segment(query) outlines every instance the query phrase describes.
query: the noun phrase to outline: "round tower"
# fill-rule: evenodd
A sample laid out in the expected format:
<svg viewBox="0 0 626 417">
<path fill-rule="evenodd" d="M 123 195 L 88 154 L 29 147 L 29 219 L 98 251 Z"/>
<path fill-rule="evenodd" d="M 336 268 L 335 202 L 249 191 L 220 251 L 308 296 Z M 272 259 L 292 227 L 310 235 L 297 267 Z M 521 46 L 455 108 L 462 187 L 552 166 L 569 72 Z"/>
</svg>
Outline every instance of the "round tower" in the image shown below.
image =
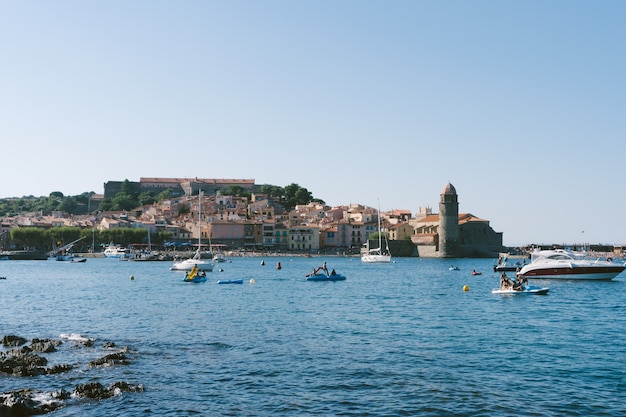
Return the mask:
<svg viewBox="0 0 626 417">
<path fill-rule="evenodd" d="M 440 195 L 439 212 L 439 226 L 438 230 L 439 238 L 439 257 L 454 257 L 458 256 L 459 233 L 458 216 L 458 195 L 453 185 L 448 182 Z"/>
</svg>

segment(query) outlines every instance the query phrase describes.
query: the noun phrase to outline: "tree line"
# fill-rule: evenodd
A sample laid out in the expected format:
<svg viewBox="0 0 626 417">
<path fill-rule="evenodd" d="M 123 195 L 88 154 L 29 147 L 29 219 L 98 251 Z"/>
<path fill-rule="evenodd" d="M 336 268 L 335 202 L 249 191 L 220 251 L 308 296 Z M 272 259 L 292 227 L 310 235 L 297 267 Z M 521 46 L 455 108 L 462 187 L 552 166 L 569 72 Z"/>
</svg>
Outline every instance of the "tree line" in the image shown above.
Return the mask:
<svg viewBox="0 0 626 417">
<path fill-rule="evenodd" d="M 12 228 L 9 235 L 11 247 L 2 248 L 6 250 L 13 249 L 33 249 L 51 251 L 78 240 L 71 250 L 78 252 L 87 252 L 114 242 L 123 246 L 136 245 L 154 245 L 161 248 L 165 242 L 171 239 L 172 233 L 163 231 L 148 235 L 148 228 L 122 228 L 99 230 L 94 228 L 88 229 L 76 227 L 63 226 L 50 228 L 28 227 Z"/>
</svg>

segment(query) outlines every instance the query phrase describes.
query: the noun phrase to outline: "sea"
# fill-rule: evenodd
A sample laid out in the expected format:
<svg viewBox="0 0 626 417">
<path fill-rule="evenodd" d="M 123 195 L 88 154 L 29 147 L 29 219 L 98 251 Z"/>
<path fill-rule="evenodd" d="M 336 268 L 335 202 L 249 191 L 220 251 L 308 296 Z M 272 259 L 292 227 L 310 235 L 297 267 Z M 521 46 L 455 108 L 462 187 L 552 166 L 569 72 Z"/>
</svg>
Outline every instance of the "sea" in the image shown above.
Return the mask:
<svg viewBox="0 0 626 417">
<path fill-rule="evenodd" d="M 82 263 L 47 261 L 0 261 L 0 337 L 7 335 L 63 341 L 56 352 L 47 353 L 48 365 L 70 363 L 74 368 L 61 374 L 26 377 L 0 376 L 0 392 L 26 388 L 46 393 L 61 390 L 70 392 L 78 385 L 97 381 L 105 386 L 120 381 L 143 387 L 140 392 L 122 392 L 111 398 L 97 401 L 73 398 L 48 416 L 575 416 L 626 416 L 626 272 L 609 282 L 533 281 L 550 289 L 548 295 L 497 295 L 490 292 L 499 285 L 499 277 L 493 270 L 496 259 L 442 259 L 396 258 L 389 264 L 365 264 L 355 257 L 256 256 L 231 258 L 217 265 L 205 283 L 182 283 L 183 273 L 170 270 L 170 262 L 137 262 L 94 258 Z M 305 276 L 324 262 L 348 279 L 337 282 L 309 282 Z M 90 368 L 88 362 L 116 349 L 127 351 L 128 364 Z M 242 279 L 245 283 L 221 285 L 216 281 Z M 76 342 L 85 339 L 94 340 L 91 348 Z M 471 270 L 483 273 L 473 277 Z"/>
</svg>

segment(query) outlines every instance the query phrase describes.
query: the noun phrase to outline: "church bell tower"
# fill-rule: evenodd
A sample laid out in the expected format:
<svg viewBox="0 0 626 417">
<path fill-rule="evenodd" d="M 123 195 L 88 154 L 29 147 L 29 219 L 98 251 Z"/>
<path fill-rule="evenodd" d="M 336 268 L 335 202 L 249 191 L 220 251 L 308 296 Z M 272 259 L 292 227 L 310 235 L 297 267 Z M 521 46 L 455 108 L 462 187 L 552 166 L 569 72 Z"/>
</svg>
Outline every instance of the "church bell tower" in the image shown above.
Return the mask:
<svg viewBox="0 0 626 417">
<path fill-rule="evenodd" d="M 439 225 L 438 229 L 439 239 L 439 257 L 454 257 L 458 256 L 459 238 L 458 209 L 458 196 L 453 185 L 448 182 L 440 195 L 439 212 Z"/>
</svg>

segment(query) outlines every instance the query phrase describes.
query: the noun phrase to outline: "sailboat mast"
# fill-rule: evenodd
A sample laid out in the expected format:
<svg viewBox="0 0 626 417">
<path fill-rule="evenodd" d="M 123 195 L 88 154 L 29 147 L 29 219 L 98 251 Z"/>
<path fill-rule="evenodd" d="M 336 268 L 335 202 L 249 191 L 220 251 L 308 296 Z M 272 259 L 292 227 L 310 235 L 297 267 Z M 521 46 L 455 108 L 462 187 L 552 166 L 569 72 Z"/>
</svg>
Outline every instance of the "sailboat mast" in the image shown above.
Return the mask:
<svg viewBox="0 0 626 417">
<path fill-rule="evenodd" d="M 378 199 L 378 212 L 377 216 L 378 220 L 378 234 L 379 246 L 379 250 L 383 251 L 382 250 L 382 242 L 381 229 L 380 210 L 380 204 Z"/>
<path fill-rule="evenodd" d="M 198 221 L 199 230 L 198 239 L 198 250 L 200 253 L 201 247 L 201 230 L 202 232 L 201 223 L 201 213 L 202 205 L 201 198 L 202 192 L 203 191 L 199 190 L 199 202 Z"/>
</svg>

